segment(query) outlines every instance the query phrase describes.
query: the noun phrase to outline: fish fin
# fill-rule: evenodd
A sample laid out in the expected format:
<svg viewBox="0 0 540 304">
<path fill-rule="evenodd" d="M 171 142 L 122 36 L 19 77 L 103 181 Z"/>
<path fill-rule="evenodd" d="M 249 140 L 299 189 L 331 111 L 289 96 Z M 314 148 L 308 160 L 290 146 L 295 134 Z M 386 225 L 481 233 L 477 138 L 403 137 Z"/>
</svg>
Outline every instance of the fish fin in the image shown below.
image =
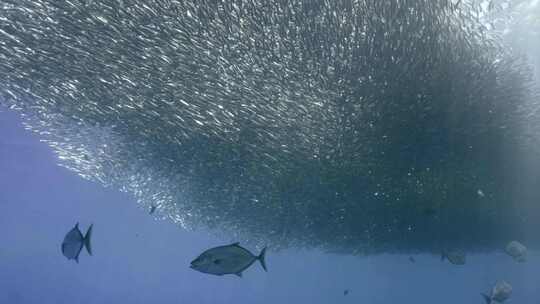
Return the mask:
<svg viewBox="0 0 540 304">
<path fill-rule="evenodd" d="M 236 242 L 229 245 L 230 246 L 237 246 L 237 247 L 241 244 L 238 242 Z"/>
<path fill-rule="evenodd" d="M 491 298 L 487 295 L 485 293 L 481 293 L 482 296 L 487 304 L 490 304 L 491 302 Z"/>
<path fill-rule="evenodd" d="M 92 255 L 91 239 L 92 233 L 93 224 L 91 224 L 86 233 L 84 237 L 84 245 L 89 255 Z"/>
<path fill-rule="evenodd" d="M 78 221 L 74 227 L 75 228 L 79 229 L 78 225 L 79 227 L 79 223 Z"/>
<path fill-rule="evenodd" d="M 261 265 L 266 272 L 267 270 L 265 259 L 266 247 L 264 247 L 261 252 L 259 256 L 256 258 L 260 261 Z"/>
<path fill-rule="evenodd" d="M 79 257 L 78 256 L 73 259 L 75 260 L 78 265 L 79 261 Z"/>
<path fill-rule="evenodd" d="M 240 272 L 236 273 L 235 274 L 235 275 L 241 278 L 242 277 L 242 273 Z"/>
</svg>

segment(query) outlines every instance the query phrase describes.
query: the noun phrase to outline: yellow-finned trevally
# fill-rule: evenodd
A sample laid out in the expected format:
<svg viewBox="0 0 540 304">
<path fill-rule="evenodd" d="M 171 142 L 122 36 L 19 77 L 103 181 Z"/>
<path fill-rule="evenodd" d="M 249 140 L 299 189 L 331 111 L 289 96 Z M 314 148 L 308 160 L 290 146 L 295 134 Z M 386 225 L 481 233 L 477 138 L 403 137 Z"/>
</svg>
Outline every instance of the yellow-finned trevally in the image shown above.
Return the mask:
<svg viewBox="0 0 540 304">
<path fill-rule="evenodd" d="M 77 223 L 66 235 L 62 243 L 61 248 L 63 255 L 69 260 L 74 259 L 78 263 L 79 254 L 84 246 L 88 253 L 92 255 L 91 243 L 91 239 L 92 229 L 93 225 L 90 225 L 84 237 L 78 227 L 79 223 Z"/>
<path fill-rule="evenodd" d="M 264 270 L 267 271 L 265 260 L 266 247 L 262 249 L 261 253 L 257 256 L 253 255 L 250 251 L 240 246 L 238 242 L 229 245 L 216 247 L 206 250 L 191 262 L 190 268 L 204 273 L 216 275 L 233 274 L 241 277 L 244 270 L 251 266 L 257 259 L 261 264 Z"/>
</svg>

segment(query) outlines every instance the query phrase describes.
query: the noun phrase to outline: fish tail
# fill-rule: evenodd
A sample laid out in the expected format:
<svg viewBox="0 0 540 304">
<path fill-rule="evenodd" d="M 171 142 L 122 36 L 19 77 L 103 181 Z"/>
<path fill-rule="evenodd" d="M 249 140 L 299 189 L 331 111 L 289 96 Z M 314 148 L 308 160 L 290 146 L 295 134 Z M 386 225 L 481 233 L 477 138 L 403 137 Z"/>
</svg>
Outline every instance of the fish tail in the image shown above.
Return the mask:
<svg viewBox="0 0 540 304">
<path fill-rule="evenodd" d="M 491 298 L 487 295 L 485 293 L 481 293 L 482 296 L 487 304 L 490 304 L 491 302 Z"/>
<path fill-rule="evenodd" d="M 264 247 L 261 252 L 259 256 L 256 258 L 260 261 L 261 265 L 266 272 L 267 270 L 265 259 L 266 247 Z"/>
<path fill-rule="evenodd" d="M 93 224 L 91 224 L 86 233 L 84 237 L 84 245 L 86 249 L 90 256 L 91 255 L 92 255 L 91 239 L 92 233 Z"/>
</svg>

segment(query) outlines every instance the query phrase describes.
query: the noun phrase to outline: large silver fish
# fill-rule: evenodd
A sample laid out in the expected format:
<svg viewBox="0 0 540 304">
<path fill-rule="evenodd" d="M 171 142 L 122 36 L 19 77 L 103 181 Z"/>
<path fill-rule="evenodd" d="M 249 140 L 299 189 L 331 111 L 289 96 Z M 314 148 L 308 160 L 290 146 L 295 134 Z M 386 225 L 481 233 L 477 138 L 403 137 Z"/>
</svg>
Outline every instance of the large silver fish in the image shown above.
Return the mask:
<svg viewBox="0 0 540 304">
<path fill-rule="evenodd" d="M 505 301 L 511 296 L 512 290 L 512 286 L 508 283 L 504 281 L 500 281 L 495 284 L 495 285 L 492 290 L 490 295 L 485 294 L 483 293 L 481 294 L 487 304 L 501 303 Z"/>
<path fill-rule="evenodd" d="M 206 250 L 194 260 L 191 263 L 190 268 L 204 273 L 216 275 L 233 274 L 241 277 L 244 270 L 251 266 L 254 262 L 258 260 L 265 271 L 267 271 L 265 260 L 266 247 L 262 249 L 261 253 L 257 256 L 253 255 L 250 251 L 240 246 L 238 242 L 229 245 L 216 247 Z"/>
<path fill-rule="evenodd" d="M 91 239 L 92 229 L 93 225 L 90 225 L 84 237 L 78 227 L 78 222 L 66 235 L 62 244 L 61 249 L 64 256 L 69 260 L 74 259 L 78 263 L 79 254 L 84 246 L 88 253 L 92 255 L 91 243 Z"/>
</svg>

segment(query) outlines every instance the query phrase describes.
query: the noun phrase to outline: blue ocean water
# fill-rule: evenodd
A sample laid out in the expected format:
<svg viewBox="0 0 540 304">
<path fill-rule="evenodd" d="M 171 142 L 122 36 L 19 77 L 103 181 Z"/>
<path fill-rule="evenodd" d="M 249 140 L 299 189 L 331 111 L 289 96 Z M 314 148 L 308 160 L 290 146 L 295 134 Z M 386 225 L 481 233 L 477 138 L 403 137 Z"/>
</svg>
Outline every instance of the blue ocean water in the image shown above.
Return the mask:
<svg viewBox="0 0 540 304">
<path fill-rule="evenodd" d="M 497 281 L 505 280 L 515 288 L 508 303 L 537 303 L 538 295 L 540 195 L 538 191 L 539 88 L 539 1 L 275 1 L 4 1 L 0 10 L 0 191 L 0 244 L 0 303 L 149 303 L 290 303 L 483 302 L 479 292 L 488 293 Z M 205 249 L 238 241 L 255 254 L 268 245 L 268 274 L 255 264 L 241 278 L 208 276 L 188 268 L 190 261 Z M 64 235 L 77 221 L 84 227 L 94 224 L 94 256 L 81 252 L 80 263 L 65 260 L 59 248 Z M 516 263 L 503 250 L 512 239 L 521 241 L 530 249 L 527 263 Z M 467 252 L 467 265 L 460 266 L 440 261 L 441 252 L 454 249 Z"/>
</svg>

